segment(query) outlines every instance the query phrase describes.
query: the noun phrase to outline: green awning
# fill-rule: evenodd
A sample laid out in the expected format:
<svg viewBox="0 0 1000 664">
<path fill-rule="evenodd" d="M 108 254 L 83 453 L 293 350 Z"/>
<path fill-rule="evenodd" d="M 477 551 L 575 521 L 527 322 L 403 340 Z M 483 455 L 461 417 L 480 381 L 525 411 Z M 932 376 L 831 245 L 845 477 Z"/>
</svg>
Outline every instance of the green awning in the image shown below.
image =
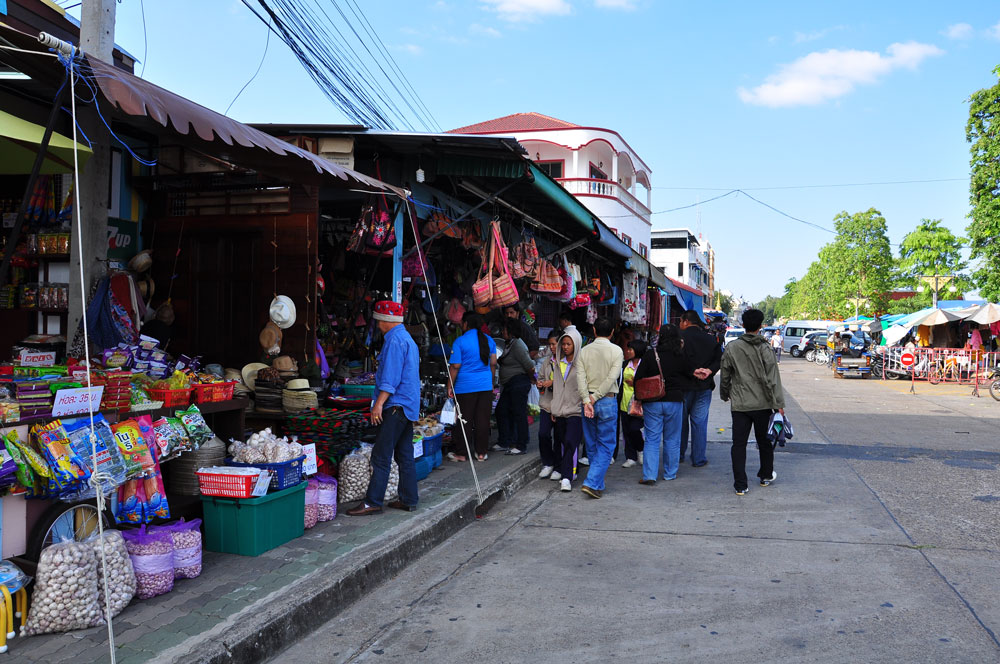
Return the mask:
<svg viewBox="0 0 1000 664">
<path fill-rule="evenodd" d="M 441 155 L 437 163 L 437 173 L 441 175 L 464 177 L 478 177 L 516 179 L 524 177 L 526 173 L 525 162 L 519 159 L 492 159 L 472 156 L 450 155 Z"/>
<path fill-rule="evenodd" d="M 0 110 L 0 175 L 26 175 L 30 173 L 46 128 Z M 51 135 L 46 155 L 40 170 L 41 174 L 56 174 L 73 172 L 73 140 L 53 131 Z M 81 169 L 92 153 L 91 148 L 78 143 L 79 163 Z"/>
</svg>

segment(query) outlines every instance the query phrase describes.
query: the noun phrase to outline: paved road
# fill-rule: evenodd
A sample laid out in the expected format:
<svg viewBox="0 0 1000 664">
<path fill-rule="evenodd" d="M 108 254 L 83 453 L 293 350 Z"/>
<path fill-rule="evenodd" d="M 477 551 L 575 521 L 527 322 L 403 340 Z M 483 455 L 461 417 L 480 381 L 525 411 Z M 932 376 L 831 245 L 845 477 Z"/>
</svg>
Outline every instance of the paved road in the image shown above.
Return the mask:
<svg viewBox="0 0 1000 664">
<path fill-rule="evenodd" d="M 835 381 L 812 364 L 785 359 L 782 369 L 798 440 L 776 455 L 777 483 L 737 498 L 731 488 L 728 447 L 720 442 L 709 445 L 709 466 L 698 470 L 685 465 L 677 480 L 646 488 L 637 484 L 639 469 L 612 468 L 603 500 L 555 491 L 552 481 L 537 481 L 407 569 L 274 660 L 301 663 L 363 661 L 449 662 L 692 661 L 937 661 L 996 662 L 1000 656 L 1000 585 L 996 573 L 1000 559 L 1000 455 L 994 435 L 1000 404 L 918 385 L 918 396 L 871 381 Z M 712 437 L 722 441 L 728 434 L 728 420 L 716 401 Z"/>
</svg>

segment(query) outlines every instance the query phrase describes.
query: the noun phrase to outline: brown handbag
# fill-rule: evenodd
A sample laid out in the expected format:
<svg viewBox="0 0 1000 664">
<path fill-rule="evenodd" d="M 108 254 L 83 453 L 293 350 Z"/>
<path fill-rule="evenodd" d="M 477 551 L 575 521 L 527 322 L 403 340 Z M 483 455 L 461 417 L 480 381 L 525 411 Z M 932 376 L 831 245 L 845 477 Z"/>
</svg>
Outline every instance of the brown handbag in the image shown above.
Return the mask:
<svg viewBox="0 0 1000 664">
<path fill-rule="evenodd" d="M 663 398 L 666 394 L 665 384 L 663 378 L 658 353 L 654 348 L 654 354 L 657 364 L 657 375 L 644 378 L 634 381 L 634 398 L 642 401 L 653 400 Z"/>
</svg>

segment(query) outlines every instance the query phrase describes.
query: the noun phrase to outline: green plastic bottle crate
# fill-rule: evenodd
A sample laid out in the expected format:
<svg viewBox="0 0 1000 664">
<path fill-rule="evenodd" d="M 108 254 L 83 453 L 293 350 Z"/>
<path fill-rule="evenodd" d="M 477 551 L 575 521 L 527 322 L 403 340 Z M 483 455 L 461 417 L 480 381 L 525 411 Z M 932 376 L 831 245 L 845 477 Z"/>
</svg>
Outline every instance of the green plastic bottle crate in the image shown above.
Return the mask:
<svg viewBox="0 0 1000 664">
<path fill-rule="evenodd" d="M 205 550 L 248 556 L 256 556 L 303 535 L 304 531 L 304 492 L 308 483 L 304 480 L 296 486 L 260 497 L 243 499 L 208 496 L 201 496 L 204 514 Z"/>
</svg>

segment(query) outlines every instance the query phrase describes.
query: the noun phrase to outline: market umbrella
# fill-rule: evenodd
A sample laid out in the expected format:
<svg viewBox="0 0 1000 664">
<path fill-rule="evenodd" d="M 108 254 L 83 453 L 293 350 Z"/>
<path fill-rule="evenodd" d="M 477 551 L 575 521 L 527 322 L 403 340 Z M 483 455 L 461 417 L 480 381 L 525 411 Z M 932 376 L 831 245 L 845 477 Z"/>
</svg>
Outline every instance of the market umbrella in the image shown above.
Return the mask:
<svg viewBox="0 0 1000 664">
<path fill-rule="evenodd" d="M 35 157 L 44 134 L 45 128 L 41 126 L 0 110 L 0 155 L 4 155 L 0 162 L 0 175 L 26 175 L 30 173 Z M 41 174 L 70 173 L 73 169 L 73 140 L 53 131 L 51 135 L 45 158 L 42 163 Z M 80 168 L 84 165 L 92 152 L 90 147 L 77 143 Z"/>
<path fill-rule="evenodd" d="M 984 325 L 988 325 L 1000 321 L 1000 306 L 993 303 L 988 303 L 978 308 L 979 309 L 966 320 Z"/>
<path fill-rule="evenodd" d="M 911 327 L 920 325 L 933 326 L 942 324 L 953 321 L 962 319 L 962 316 L 952 311 L 935 308 L 925 310 L 926 315 L 918 318 L 910 322 Z"/>
</svg>

